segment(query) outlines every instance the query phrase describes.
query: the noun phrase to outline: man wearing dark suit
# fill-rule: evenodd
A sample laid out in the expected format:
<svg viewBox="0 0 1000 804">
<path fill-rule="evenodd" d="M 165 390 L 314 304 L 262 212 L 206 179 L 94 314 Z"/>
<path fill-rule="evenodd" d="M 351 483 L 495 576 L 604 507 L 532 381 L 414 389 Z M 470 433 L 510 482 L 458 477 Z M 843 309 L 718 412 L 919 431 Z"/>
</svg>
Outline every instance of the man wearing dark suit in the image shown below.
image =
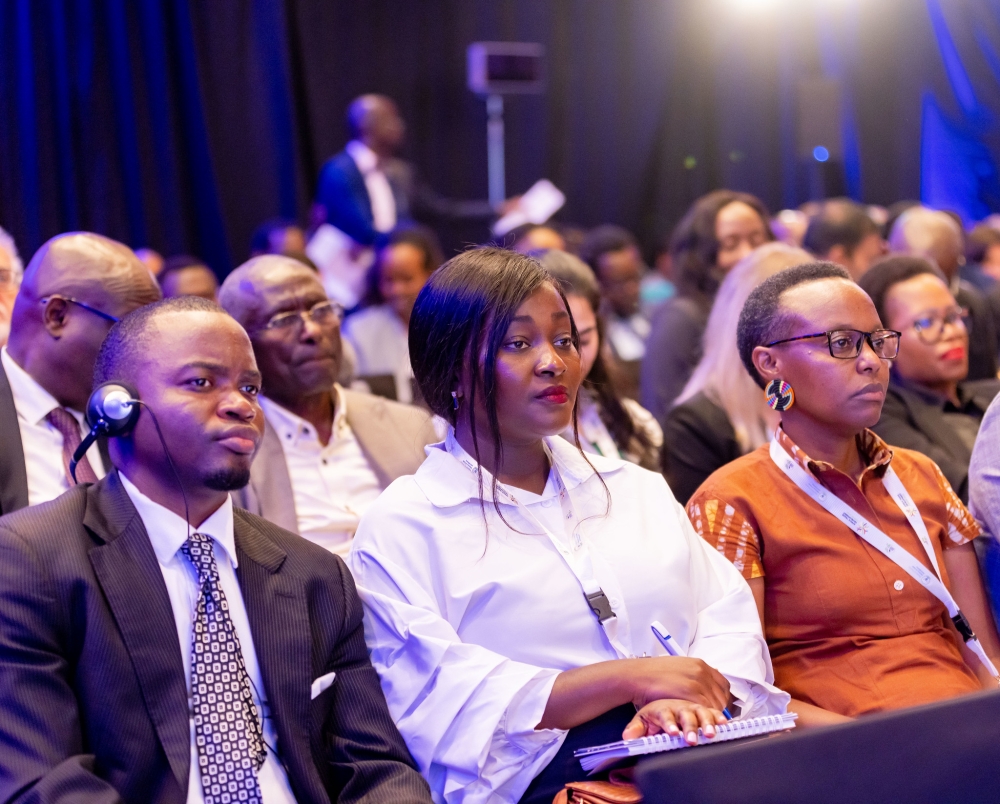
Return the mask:
<svg viewBox="0 0 1000 804">
<path fill-rule="evenodd" d="M 158 300 L 161 292 L 152 276 L 129 248 L 110 239 L 90 233 L 72 233 L 52 238 L 37 251 L 26 270 L 14 304 L 9 342 L 0 351 L 0 515 L 55 498 L 75 484 L 68 471 L 69 459 L 86 430 L 83 413 L 90 393 L 94 361 L 102 341 L 114 321 L 142 305 Z M 81 481 L 98 479 L 105 473 L 104 458 L 95 445 L 80 464 L 77 474 Z"/>
<path fill-rule="evenodd" d="M 238 504 L 341 555 L 346 555 L 361 514 L 396 477 L 414 473 L 425 457 L 424 446 L 439 439 L 425 410 L 337 386 L 341 358 L 340 311 L 329 300 L 315 273 L 291 258 L 267 254 L 252 259 L 227 276 L 218 296 L 221 304 L 248 332 L 263 379 L 261 403 L 266 418 L 263 440 L 247 486 L 235 493 Z"/>
<path fill-rule="evenodd" d="M 405 136 L 405 125 L 394 102 L 386 96 L 371 94 L 358 97 L 349 107 L 347 117 L 351 140 L 344 150 L 327 161 L 321 169 L 317 187 L 315 217 L 336 227 L 360 245 L 380 247 L 386 242 L 386 236 L 398 223 L 410 220 L 433 222 L 445 220 L 489 220 L 496 212 L 487 201 L 462 201 L 443 198 L 419 178 L 412 164 L 395 156 Z"/>
<path fill-rule="evenodd" d="M 249 341 L 240 326 L 211 301 L 189 297 L 168 300 L 132 313 L 111 331 L 98 356 L 94 380 L 129 382 L 143 403 L 134 431 L 109 439 L 113 470 L 96 485 L 78 485 L 54 501 L 0 517 L 0 746 L 0 800 L 25 802 L 213 803 L 225 800 L 255 802 L 430 802 L 428 791 L 390 717 L 364 645 L 361 603 L 341 559 L 232 505 L 228 492 L 246 483 L 264 422 L 256 397 L 260 380 Z"/>
</svg>

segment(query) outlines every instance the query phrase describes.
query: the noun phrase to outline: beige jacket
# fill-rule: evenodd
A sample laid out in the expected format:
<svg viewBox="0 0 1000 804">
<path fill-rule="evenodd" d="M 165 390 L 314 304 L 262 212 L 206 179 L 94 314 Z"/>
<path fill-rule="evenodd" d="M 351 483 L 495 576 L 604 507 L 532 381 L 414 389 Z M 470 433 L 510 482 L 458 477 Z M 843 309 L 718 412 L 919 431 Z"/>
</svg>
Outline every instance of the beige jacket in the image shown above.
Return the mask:
<svg viewBox="0 0 1000 804">
<path fill-rule="evenodd" d="M 425 458 L 424 447 L 439 440 L 433 427 L 430 414 L 419 408 L 401 404 L 373 395 L 340 389 L 345 399 L 348 422 L 383 489 L 398 477 L 413 474 Z M 262 442 L 251 469 L 251 480 L 245 488 L 233 493 L 234 504 L 295 533 L 299 533 L 292 486 L 280 440 L 272 427 L 266 423 Z"/>
</svg>

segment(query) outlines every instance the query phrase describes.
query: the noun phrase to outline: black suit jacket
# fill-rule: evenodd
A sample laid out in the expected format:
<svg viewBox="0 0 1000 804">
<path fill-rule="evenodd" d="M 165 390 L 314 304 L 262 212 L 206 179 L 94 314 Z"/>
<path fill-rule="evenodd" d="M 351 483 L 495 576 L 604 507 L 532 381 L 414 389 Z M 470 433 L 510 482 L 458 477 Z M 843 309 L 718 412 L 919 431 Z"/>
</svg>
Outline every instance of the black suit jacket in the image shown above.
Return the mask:
<svg viewBox="0 0 1000 804">
<path fill-rule="evenodd" d="M 387 241 L 388 235 L 375 230 L 371 202 L 364 179 L 353 158 L 343 150 L 327 161 L 321 169 L 317 186 L 316 202 L 326 208 L 327 221 L 362 245 L 379 247 Z M 398 221 L 402 223 L 412 219 L 424 221 L 459 220 L 488 220 L 495 215 L 488 201 L 468 201 L 449 199 L 441 196 L 420 179 L 412 164 L 400 159 L 388 159 L 382 167 L 393 193 Z"/>
<path fill-rule="evenodd" d="M 29 506 L 29 501 L 26 467 L 17 414 L 9 380 L 1 363 L 0 366 L 0 516 Z M 107 450 L 107 440 L 103 437 L 97 440 L 104 468 L 111 466 Z"/>
<path fill-rule="evenodd" d="M 873 429 L 888 444 L 918 451 L 935 461 L 950 484 L 963 502 L 968 503 L 968 478 L 971 452 L 957 435 L 944 415 L 942 405 L 913 389 L 900 384 L 895 377 L 890 383 L 880 419 Z M 981 421 L 991 403 L 1000 391 L 1000 380 L 990 379 L 959 383 L 958 392 L 963 412 Z"/>
<path fill-rule="evenodd" d="M 95 485 L 77 486 L 54 501 L 0 517 L 0 801 L 182 803 L 186 801 L 190 756 L 188 701 L 177 632 L 165 584 L 146 530 L 115 471 Z M 346 565 L 331 553 L 240 509 L 235 509 L 234 526 L 240 584 L 277 735 L 279 756 L 298 802 L 430 801 L 428 790 L 392 720 L 364 644 L 361 604 Z M 311 682 L 332 671 L 337 673 L 333 685 L 311 701 Z"/>
</svg>

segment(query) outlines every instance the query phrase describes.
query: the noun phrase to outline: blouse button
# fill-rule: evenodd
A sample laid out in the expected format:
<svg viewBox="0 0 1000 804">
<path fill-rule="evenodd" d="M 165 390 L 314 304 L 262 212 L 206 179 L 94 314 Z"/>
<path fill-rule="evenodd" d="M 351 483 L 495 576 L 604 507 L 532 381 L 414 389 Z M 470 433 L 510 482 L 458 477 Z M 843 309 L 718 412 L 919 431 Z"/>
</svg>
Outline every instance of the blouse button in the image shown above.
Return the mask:
<svg viewBox="0 0 1000 804">
<path fill-rule="evenodd" d="M 902 591 L 904 587 L 904 582 L 901 580 L 896 580 L 893 585 L 893 588 L 897 591 Z"/>
</svg>

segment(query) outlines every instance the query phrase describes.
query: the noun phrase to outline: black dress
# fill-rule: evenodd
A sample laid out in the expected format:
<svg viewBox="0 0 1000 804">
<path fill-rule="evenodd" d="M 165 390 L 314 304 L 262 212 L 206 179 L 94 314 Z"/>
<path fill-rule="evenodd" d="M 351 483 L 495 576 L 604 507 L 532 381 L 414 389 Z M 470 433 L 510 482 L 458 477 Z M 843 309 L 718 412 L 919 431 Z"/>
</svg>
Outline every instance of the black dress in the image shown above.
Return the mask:
<svg viewBox="0 0 1000 804">
<path fill-rule="evenodd" d="M 701 391 L 683 403 L 673 407 L 668 413 L 663 426 L 662 468 L 668 484 L 678 501 L 685 505 L 698 488 L 713 472 L 742 455 L 735 432 L 726 412 Z"/>
</svg>

